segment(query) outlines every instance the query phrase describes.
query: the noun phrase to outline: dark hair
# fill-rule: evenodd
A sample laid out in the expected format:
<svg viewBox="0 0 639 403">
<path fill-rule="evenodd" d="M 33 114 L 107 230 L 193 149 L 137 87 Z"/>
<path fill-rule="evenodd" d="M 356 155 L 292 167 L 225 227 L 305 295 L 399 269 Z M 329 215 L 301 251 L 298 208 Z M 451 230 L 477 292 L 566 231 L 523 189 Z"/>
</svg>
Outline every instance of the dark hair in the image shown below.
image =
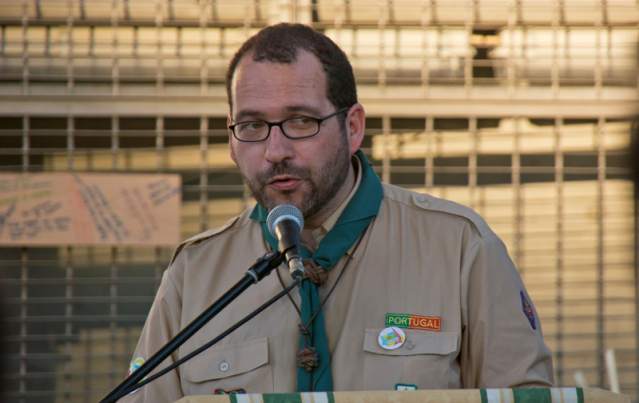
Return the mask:
<svg viewBox="0 0 639 403">
<path fill-rule="evenodd" d="M 235 54 L 229 65 L 226 77 L 226 85 L 229 107 L 232 111 L 232 79 L 238 64 L 247 53 L 251 52 L 253 60 L 257 62 L 267 61 L 273 63 L 290 64 L 296 61 L 299 49 L 309 52 L 316 56 L 322 64 L 326 75 L 327 83 L 327 99 L 337 108 L 349 107 L 358 102 L 353 71 L 345 53 L 328 37 L 303 24 L 280 23 L 263 29 L 246 41 Z"/>
</svg>

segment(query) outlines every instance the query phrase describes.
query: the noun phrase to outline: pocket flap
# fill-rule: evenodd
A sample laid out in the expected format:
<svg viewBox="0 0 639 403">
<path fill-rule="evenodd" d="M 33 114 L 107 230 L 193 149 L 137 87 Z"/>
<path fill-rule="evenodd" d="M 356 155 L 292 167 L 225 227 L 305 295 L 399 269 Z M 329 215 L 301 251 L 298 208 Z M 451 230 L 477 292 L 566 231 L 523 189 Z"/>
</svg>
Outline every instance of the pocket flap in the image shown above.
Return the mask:
<svg viewBox="0 0 639 403">
<path fill-rule="evenodd" d="M 366 329 L 364 345 L 364 350 L 371 353 L 387 355 L 405 356 L 423 354 L 430 354 L 447 355 L 457 350 L 458 340 L 458 333 L 454 332 L 430 332 L 419 330 L 403 329 L 406 336 L 406 340 L 403 346 L 394 350 L 388 350 L 381 347 L 378 341 L 378 337 L 383 328 L 378 329 Z M 415 346 L 410 349 L 406 346 Z"/>
<path fill-rule="evenodd" d="M 209 350 L 202 353 L 185 364 L 184 373 L 184 377 L 190 381 L 195 383 L 225 378 L 251 371 L 263 365 L 268 363 L 268 338 L 263 338 L 242 343 L 218 347 L 213 347 Z"/>
</svg>

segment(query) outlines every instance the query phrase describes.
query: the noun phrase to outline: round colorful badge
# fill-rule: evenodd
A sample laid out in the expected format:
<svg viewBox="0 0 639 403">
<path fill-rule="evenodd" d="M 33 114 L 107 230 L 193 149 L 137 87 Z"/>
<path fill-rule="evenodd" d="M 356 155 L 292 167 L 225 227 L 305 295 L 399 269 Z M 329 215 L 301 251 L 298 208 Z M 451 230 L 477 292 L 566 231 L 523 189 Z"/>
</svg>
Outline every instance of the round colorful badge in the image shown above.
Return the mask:
<svg viewBox="0 0 639 403">
<path fill-rule="evenodd" d="M 393 350 L 401 347 L 404 343 L 406 339 L 405 333 L 402 329 L 395 327 L 388 327 L 381 331 L 378 337 L 378 342 L 381 347 L 388 350 Z"/>
<path fill-rule="evenodd" d="M 127 378 L 134 372 L 142 366 L 145 362 L 145 361 L 142 357 L 138 357 L 130 363 L 130 366 L 128 371 L 126 375 L 126 379 Z M 130 395 L 135 393 L 140 389 L 137 389 L 129 393 Z"/>
<path fill-rule="evenodd" d="M 126 375 L 126 378 L 128 378 L 132 372 L 133 373 L 135 371 L 145 363 L 145 361 L 142 357 L 138 357 L 130 363 L 130 366 L 128 371 Z"/>
</svg>

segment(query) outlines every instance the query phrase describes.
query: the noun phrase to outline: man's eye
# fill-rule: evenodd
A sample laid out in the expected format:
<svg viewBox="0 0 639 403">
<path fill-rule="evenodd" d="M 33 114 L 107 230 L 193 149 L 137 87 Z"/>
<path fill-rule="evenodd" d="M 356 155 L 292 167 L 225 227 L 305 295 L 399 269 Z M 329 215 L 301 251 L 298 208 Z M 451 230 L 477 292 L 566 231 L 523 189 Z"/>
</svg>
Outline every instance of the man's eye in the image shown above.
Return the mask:
<svg viewBox="0 0 639 403">
<path fill-rule="evenodd" d="M 315 120 L 311 118 L 304 116 L 302 116 L 297 118 L 289 120 L 288 123 L 291 127 L 306 127 L 315 124 Z"/>
<path fill-rule="evenodd" d="M 254 122 L 247 122 L 241 125 L 240 127 L 242 131 L 247 131 L 251 132 L 254 131 L 258 131 L 262 129 L 266 126 L 265 122 L 256 121 Z"/>
</svg>

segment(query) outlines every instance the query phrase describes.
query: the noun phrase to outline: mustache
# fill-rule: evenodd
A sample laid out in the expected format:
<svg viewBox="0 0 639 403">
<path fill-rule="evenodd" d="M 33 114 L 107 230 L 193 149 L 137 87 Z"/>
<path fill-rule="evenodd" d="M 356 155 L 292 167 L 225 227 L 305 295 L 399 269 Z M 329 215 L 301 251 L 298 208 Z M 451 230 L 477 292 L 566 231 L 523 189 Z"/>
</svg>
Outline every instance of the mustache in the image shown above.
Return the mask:
<svg viewBox="0 0 639 403">
<path fill-rule="evenodd" d="M 310 178 L 311 174 L 309 168 L 299 166 L 286 162 L 281 163 L 273 164 L 266 170 L 257 174 L 257 179 L 260 183 L 265 184 L 269 181 L 275 176 L 280 175 L 290 175 L 298 177 L 302 179 L 306 179 Z"/>
</svg>

